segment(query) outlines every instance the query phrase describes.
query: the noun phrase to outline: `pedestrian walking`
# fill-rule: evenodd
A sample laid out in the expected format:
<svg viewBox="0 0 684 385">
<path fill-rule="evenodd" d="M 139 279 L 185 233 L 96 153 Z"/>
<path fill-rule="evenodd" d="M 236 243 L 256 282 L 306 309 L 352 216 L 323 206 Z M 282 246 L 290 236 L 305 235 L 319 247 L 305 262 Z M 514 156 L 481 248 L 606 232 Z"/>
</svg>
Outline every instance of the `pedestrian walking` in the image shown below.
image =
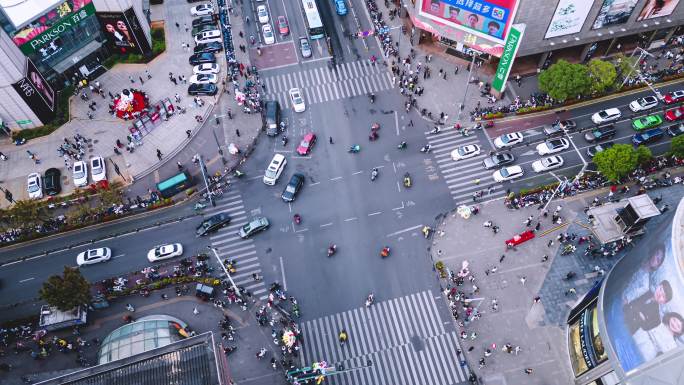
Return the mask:
<svg viewBox="0 0 684 385">
<path fill-rule="evenodd" d="M 526 277 L 524 276 L 523 275 L 520 279 L 521 284 L 524 286 L 526 281 Z"/>
<path fill-rule="evenodd" d="M 549 258 L 549 256 L 547 255 L 545 255 L 543 256 L 541 261 L 543 262 L 547 262 Z"/>
<path fill-rule="evenodd" d="M 239 129 L 235 129 L 236 136 L 239 137 L 240 137 L 240 133 Z"/>
<path fill-rule="evenodd" d="M 139 78 L 141 85 L 144 84 L 144 81 L 142 77 L 140 75 Z"/>
<path fill-rule="evenodd" d="M 198 307 L 194 307 L 193 312 L 194 315 L 198 315 L 199 313 L 198 309 L 196 308 Z"/>
<path fill-rule="evenodd" d="M 145 73 L 146 75 L 148 80 L 150 80 L 152 77 L 148 70 L 146 68 Z"/>
<path fill-rule="evenodd" d="M 541 297 L 539 296 L 535 296 L 533 299 L 533 303 L 537 304 L 538 303 L 541 301 Z"/>
<path fill-rule="evenodd" d="M 188 26 L 185 22 L 184 25 L 184 27 L 186 32 L 190 31 L 189 30 Z"/>
<path fill-rule="evenodd" d="M 501 256 L 499 262 L 500 263 L 502 263 L 504 260 L 506 256 L 504 255 L 506 254 L 502 255 Z"/>
<path fill-rule="evenodd" d="M 477 185 L 481 184 L 480 183 L 480 179 L 478 178 L 474 180 L 474 184 Z"/>
<path fill-rule="evenodd" d="M 183 166 L 181 162 L 179 161 L 177 161 L 177 166 L 179 170 L 182 170 L 183 168 Z"/>
<path fill-rule="evenodd" d="M 541 226 L 541 222 L 537 222 L 536 227 L 535 225 L 535 230 L 538 231 L 540 230 Z"/>
<path fill-rule="evenodd" d="M 531 368 L 526 368 L 525 370 L 524 368 L 524 373 L 525 373 L 529 375 L 531 375 L 533 373 L 533 369 Z"/>
<path fill-rule="evenodd" d="M 188 139 L 191 137 L 191 132 L 192 134 L 191 129 L 190 131 L 189 129 L 185 131 Z"/>
<path fill-rule="evenodd" d="M 547 246 L 548 247 L 552 247 L 554 243 L 552 239 L 548 241 Z"/>
<path fill-rule="evenodd" d="M 131 83 L 134 83 L 134 79 L 130 74 L 128 77 Z"/>
<path fill-rule="evenodd" d="M 174 97 L 176 102 L 176 103 L 180 103 L 181 99 L 180 95 L 177 92 Z"/>
<path fill-rule="evenodd" d="M 176 25 L 177 29 L 180 29 L 180 26 L 178 22 L 175 22 L 175 27 Z"/>
<path fill-rule="evenodd" d="M 157 149 L 156 152 L 156 154 L 159 160 L 161 161 L 163 156 L 162 151 L 161 153 L 160 149 Z"/>
<path fill-rule="evenodd" d="M 573 294 L 573 295 L 576 294 L 576 289 L 573 287 L 569 289 L 565 292 L 565 296 L 567 296 Z"/>
</svg>

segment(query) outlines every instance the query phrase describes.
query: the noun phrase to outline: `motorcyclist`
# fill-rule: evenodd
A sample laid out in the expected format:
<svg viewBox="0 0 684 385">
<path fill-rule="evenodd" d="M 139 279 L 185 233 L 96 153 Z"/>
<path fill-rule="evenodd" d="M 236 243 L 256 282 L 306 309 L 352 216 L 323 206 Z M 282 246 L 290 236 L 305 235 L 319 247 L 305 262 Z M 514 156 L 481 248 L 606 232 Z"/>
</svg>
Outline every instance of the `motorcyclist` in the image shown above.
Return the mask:
<svg viewBox="0 0 684 385">
<path fill-rule="evenodd" d="M 402 141 L 397 147 L 399 148 L 397 149 L 405 149 L 407 147 L 407 143 L 406 141 Z"/>
<path fill-rule="evenodd" d="M 375 94 L 373 93 L 372 92 L 369 96 L 371 103 L 374 103 L 375 99 Z"/>
<path fill-rule="evenodd" d="M 343 329 L 342 329 L 339 334 L 338 337 L 341 344 L 344 344 L 346 341 L 347 343 L 348 337 L 347 332 Z"/>
<path fill-rule="evenodd" d="M 371 174 L 371 180 L 373 180 L 377 178 L 379 171 L 378 173 L 378 168 L 373 168 Z"/>
<path fill-rule="evenodd" d="M 328 249 L 327 254 L 328 252 L 328 256 L 332 256 L 336 251 L 336 244 L 331 244 Z"/>
<path fill-rule="evenodd" d="M 404 176 L 404 186 L 406 187 L 410 187 L 411 185 L 411 180 L 410 175 L 407 171 Z"/>
<path fill-rule="evenodd" d="M 430 144 L 426 144 L 428 145 L 423 146 L 420 151 L 424 153 L 429 153 L 431 149 L 431 145 Z"/>
<path fill-rule="evenodd" d="M 390 248 L 387 246 L 385 246 L 381 251 L 381 255 L 384 259 L 384 257 L 388 257 L 390 253 Z"/>
<path fill-rule="evenodd" d="M 366 307 L 370 307 L 373 304 L 374 300 L 374 294 L 372 293 L 370 293 L 367 298 L 366 302 L 365 303 Z"/>
<path fill-rule="evenodd" d="M 288 141 L 288 139 L 286 135 L 283 135 L 282 138 L 282 142 L 283 146 L 286 146 Z"/>
<path fill-rule="evenodd" d="M 430 132 L 433 134 L 439 133 L 441 130 L 441 128 L 437 126 L 434 126 L 433 130 Z"/>
<path fill-rule="evenodd" d="M 295 214 L 294 215 L 294 219 L 295 223 L 299 224 L 301 221 L 301 216 L 297 213 Z"/>
<path fill-rule="evenodd" d="M 135 308 L 130 303 L 126 305 L 126 309 L 131 312 L 134 312 L 135 310 Z"/>
</svg>

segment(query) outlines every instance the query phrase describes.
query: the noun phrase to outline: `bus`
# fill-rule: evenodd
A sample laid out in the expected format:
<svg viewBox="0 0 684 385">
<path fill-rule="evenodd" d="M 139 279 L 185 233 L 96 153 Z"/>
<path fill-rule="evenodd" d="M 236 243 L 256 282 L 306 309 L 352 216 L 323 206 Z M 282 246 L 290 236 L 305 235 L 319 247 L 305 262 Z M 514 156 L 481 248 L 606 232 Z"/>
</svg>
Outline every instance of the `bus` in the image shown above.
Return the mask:
<svg viewBox="0 0 684 385">
<path fill-rule="evenodd" d="M 178 193 L 188 188 L 193 185 L 191 176 L 186 172 L 182 172 L 157 184 L 157 189 L 163 198 L 169 198 Z"/>
<path fill-rule="evenodd" d="M 319 39 L 324 37 L 325 33 L 318 10 L 316 4 L 316 0 L 302 0 L 302 5 L 304 9 L 305 19 L 308 29 L 308 33 L 311 39 Z"/>
</svg>

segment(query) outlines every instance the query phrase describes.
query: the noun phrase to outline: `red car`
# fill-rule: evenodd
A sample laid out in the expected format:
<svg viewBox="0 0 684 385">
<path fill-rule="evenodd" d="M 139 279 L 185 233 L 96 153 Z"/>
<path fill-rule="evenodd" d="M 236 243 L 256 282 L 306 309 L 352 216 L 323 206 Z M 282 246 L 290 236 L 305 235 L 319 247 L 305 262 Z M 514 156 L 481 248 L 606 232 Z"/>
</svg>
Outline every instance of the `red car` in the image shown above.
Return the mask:
<svg viewBox="0 0 684 385">
<path fill-rule="evenodd" d="M 677 121 L 683 119 L 684 119 L 684 106 L 679 106 L 681 107 L 677 107 L 667 110 L 665 113 L 665 119 L 669 121 Z"/>
<path fill-rule="evenodd" d="M 316 141 L 316 135 L 313 133 L 309 133 L 305 135 L 297 148 L 297 153 L 303 156 L 308 155 Z"/>
<path fill-rule="evenodd" d="M 672 92 L 671 92 L 667 94 L 664 98 L 664 103 L 667 104 L 671 104 L 679 102 L 684 100 L 684 90 L 680 90 Z"/>
<path fill-rule="evenodd" d="M 284 36 L 288 34 L 289 34 L 289 27 L 287 19 L 285 16 L 278 16 L 278 25 L 279 33 Z"/>
</svg>

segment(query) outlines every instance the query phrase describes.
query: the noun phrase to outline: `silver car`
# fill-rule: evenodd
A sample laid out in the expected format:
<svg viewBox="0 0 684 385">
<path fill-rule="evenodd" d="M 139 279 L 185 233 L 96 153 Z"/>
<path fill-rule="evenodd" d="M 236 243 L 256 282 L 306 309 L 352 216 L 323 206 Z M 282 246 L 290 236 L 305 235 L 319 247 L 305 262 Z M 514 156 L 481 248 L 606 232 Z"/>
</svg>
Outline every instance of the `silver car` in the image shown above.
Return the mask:
<svg viewBox="0 0 684 385">
<path fill-rule="evenodd" d="M 304 37 L 300 37 L 299 40 L 300 50 L 302 57 L 307 58 L 311 57 L 312 53 L 311 46 L 308 39 Z"/>
</svg>

